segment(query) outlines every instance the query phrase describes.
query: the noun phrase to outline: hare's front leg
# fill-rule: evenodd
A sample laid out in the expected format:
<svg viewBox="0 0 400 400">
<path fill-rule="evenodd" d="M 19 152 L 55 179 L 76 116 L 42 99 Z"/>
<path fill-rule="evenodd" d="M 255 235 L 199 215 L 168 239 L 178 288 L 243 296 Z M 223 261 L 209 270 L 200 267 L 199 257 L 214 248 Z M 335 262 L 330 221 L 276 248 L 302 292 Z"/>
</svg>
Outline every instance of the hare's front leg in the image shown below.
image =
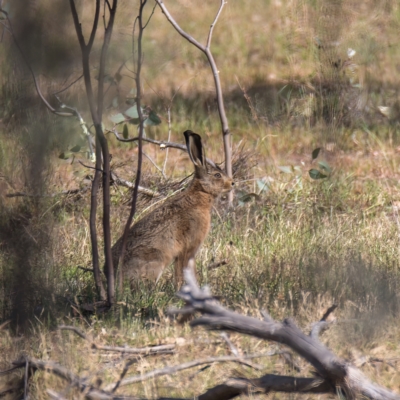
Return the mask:
<svg viewBox="0 0 400 400">
<path fill-rule="evenodd" d="M 196 276 L 195 263 L 194 258 L 187 255 L 182 255 L 178 256 L 175 263 L 174 270 L 175 285 L 176 285 L 178 289 L 182 286 L 183 282 L 183 270 L 186 268 L 191 268 Z"/>
</svg>

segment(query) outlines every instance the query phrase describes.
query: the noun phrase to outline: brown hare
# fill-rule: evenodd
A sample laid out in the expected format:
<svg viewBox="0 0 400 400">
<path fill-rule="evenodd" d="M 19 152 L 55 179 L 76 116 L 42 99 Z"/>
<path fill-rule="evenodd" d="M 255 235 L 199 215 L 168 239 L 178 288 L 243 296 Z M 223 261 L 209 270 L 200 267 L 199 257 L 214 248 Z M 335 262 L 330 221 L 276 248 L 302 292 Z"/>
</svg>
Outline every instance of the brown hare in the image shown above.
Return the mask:
<svg viewBox="0 0 400 400">
<path fill-rule="evenodd" d="M 189 260 L 194 257 L 209 232 L 211 219 L 211 211 L 214 201 L 220 194 L 229 192 L 234 184 L 233 180 L 226 175 L 221 169 L 215 166 L 206 165 L 206 159 L 204 154 L 200 135 L 188 130 L 184 132 L 187 149 L 195 168 L 194 176 L 188 188 L 168 199 L 132 226 L 128 234 L 125 253 L 122 265 L 124 278 L 130 280 L 131 285 L 138 279 L 144 278 L 157 281 L 166 267 L 174 262 L 175 285 L 181 285 L 183 278 L 183 269 L 187 267 Z M 112 249 L 114 267 L 117 271 L 122 242 L 122 236 L 114 245 Z"/>
</svg>

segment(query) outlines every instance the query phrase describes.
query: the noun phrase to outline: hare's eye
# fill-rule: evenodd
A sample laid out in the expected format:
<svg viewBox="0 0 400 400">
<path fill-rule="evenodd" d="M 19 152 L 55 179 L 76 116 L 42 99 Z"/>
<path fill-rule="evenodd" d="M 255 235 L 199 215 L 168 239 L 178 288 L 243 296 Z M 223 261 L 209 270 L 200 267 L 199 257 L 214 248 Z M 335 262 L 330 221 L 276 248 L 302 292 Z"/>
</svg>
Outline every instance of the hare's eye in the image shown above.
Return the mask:
<svg viewBox="0 0 400 400">
<path fill-rule="evenodd" d="M 221 174 L 220 173 L 216 173 L 215 172 L 214 177 L 219 178 L 221 178 Z"/>
</svg>

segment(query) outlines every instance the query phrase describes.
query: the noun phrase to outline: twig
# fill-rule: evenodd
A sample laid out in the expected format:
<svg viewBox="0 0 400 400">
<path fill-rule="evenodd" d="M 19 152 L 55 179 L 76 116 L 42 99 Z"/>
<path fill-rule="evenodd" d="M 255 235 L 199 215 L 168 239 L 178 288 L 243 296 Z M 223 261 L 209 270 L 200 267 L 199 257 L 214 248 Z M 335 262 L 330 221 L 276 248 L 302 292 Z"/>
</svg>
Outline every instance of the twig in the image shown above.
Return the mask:
<svg viewBox="0 0 400 400">
<path fill-rule="evenodd" d="M 169 352 L 174 351 L 176 345 L 172 344 L 154 346 L 150 346 L 142 348 L 122 347 L 118 347 L 98 345 L 83 332 L 78 328 L 73 326 L 61 325 L 57 329 L 64 330 L 69 330 L 75 333 L 83 339 L 89 342 L 92 348 L 98 350 L 114 352 L 119 352 L 129 354 L 147 355 L 152 354 L 157 354 L 165 352 Z"/>
<path fill-rule="evenodd" d="M 224 266 L 228 264 L 227 260 L 221 260 L 223 261 L 215 262 L 214 262 L 208 265 L 207 268 L 208 270 L 212 270 L 222 267 L 220 266 Z"/>
<path fill-rule="evenodd" d="M 73 326 L 61 325 L 57 327 L 59 328 L 57 329 L 64 330 L 68 330 L 73 332 L 83 339 L 88 341 L 91 342 L 93 341 L 83 332 L 78 328 Z"/>
<path fill-rule="evenodd" d="M 154 139 L 142 137 L 142 141 L 158 145 L 163 150 L 169 148 L 174 148 L 187 152 L 187 150 L 186 146 L 178 143 L 171 142 L 159 141 Z M 125 139 L 121 137 L 116 129 L 115 129 L 108 131 L 114 134 L 118 141 L 125 142 L 131 142 L 138 141 L 140 137 L 136 137 L 130 138 Z M 215 167 L 215 163 L 211 160 L 208 158 L 206 158 L 207 163 L 212 166 Z"/>
<path fill-rule="evenodd" d="M 111 172 L 111 177 L 114 183 L 116 183 L 116 184 L 127 188 L 132 189 L 134 188 L 134 184 L 131 182 L 121 178 L 116 175 L 115 173 Z M 138 188 L 138 192 L 146 195 L 150 197 L 158 197 L 162 195 L 160 193 L 156 191 L 152 191 L 152 190 L 139 185 Z"/>
<path fill-rule="evenodd" d="M 207 364 L 211 364 L 217 362 L 238 362 L 236 363 L 247 365 L 245 360 L 267 356 L 271 356 L 271 353 L 264 354 L 259 354 L 249 355 L 241 357 L 230 356 L 212 357 L 191 361 L 177 365 L 154 370 L 147 373 L 131 377 L 125 379 L 120 382 L 120 387 L 136 383 L 141 382 L 161 376 L 166 375 L 170 375 L 183 370 L 195 367 L 200 365 Z M 110 392 L 113 388 L 114 384 L 106 386 L 105 390 Z"/>
<path fill-rule="evenodd" d="M 50 397 L 51 399 L 58 400 L 67 400 L 66 398 L 52 389 L 47 389 L 46 391 Z"/>
<path fill-rule="evenodd" d="M 72 195 L 80 193 L 84 193 L 89 190 L 90 186 L 86 186 L 81 189 L 75 189 L 62 191 L 58 193 L 53 194 L 43 195 L 30 194 L 22 192 L 8 193 L 7 192 L 6 197 L 10 198 L 17 197 L 30 197 L 35 198 L 39 197 L 44 198 L 52 198 L 64 195 Z"/>
<path fill-rule="evenodd" d="M 169 12 L 163 0 L 155 0 L 165 15 L 167 19 L 179 34 L 205 54 L 209 63 L 210 67 L 212 71 L 217 98 L 218 109 L 221 123 L 225 157 L 225 166 L 226 172 L 229 177 L 232 177 L 232 151 L 231 138 L 228 121 L 226 114 L 218 68 L 217 67 L 212 53 L 210 49 L 212 35 L 214 27 L 219 17 L 226 2 L 225 0 L 221 0 L 220 6 L 213 22 L 210 27 L 209 33 L 206 46 L 203 45 L 182 29 Z M 233 197 L 233 192 L 230 192 L 228 196 L 230 205 L 232 205 Z"/>
<path fill-rule="evenodd" d="M 162 177 L 166 180 L 166 178 L 165 174 L 164 174 L 162 169 L 159 167 L 157 165 L 152 159 L 152 158 L 143 151 L 143 155 L 148 159 L 157 170 L 158 171 L 161 173 Z"/>
<path fill-rule="evenodd" d="M 206 47 L 206 49 L 210 49 L 213 30 L 218 20 L 224 6 L 227 2 L 228 1 L 222 0 L 221 1 L 220 6 L 218 11 L 213 22 L 210 26 L 207 42 Z"/>
<path fill-rule="evenodd" d="M 226 332 L 222 332 L 220 335 L 220 337 L 222 337 L 224 339 L 231 351 L 234 356 L 239 357 L 239 352 L 238 350 L 233 344 L 229 338 Z"/>
<path fill-rule="evenodd" d="M 167 142 L 170 142 L 172 128 L 171 130 L 171 108 L 172 107 L 168 106 L 167 110 L 167 114 L 168 132 L 168 137 Z M 163 176 L 165 176 L 165 172 L 168 158 L 169 148 L 167 148 L 165 149 L 166 155 L 165 153 L 165 158 L 162 170 Z"/>
<path fill-rule="evenodd" d="M 174 344 L 154 346 L 146 347 L 142 348 L 120 347 L 105 346 L 99 345 L 93 343 L 92 347 L 98 350 L 131 354 L 145 355 L 152 354 L 168 354 L 176 348 Z"/>
<path fill-rule="evenodd" d="M 57 95 L 67 90 L 68 89 L 81 79 L 82 79 L 84 75 L 83 74 L 81 75 L 71 83 L 69 85 L 62 89 L 56 92 L 52 93 L 53 95 Z"/>
</svg>

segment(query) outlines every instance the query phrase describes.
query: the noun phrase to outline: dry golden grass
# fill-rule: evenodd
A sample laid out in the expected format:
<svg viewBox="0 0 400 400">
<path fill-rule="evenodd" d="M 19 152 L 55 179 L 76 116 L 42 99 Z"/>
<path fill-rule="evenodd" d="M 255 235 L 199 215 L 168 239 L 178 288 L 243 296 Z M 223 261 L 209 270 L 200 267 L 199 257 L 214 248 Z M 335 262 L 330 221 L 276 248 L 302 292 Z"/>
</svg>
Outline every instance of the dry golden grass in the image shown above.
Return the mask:
<svg viewBox="0 0 400 400">
<path fill-rule="evenodd" d="M 212 47 L 222 80 L 238 168 L 234 211 L 227 211 L 223 201 L 217 204 L 209 237 L 196 258 L 200 283 L 208 283 L 225 304 L 247 314 L 257 315 L 265 307 L 275 318 L 294 317 L 305 330 L 334 302 L 339 303 L 335 323 L 322 339 L 339 355 L 358 362 L 362 356 L 388 360 L 368 362 L 360 368 L 375 381 L 400 392 L 397 361 L 400 357 L 398 320 L 400 203 L 398 118 L 400 107 L 398 98 L 400 54 L 398 50 L 399 4 L 395 1 L 376 2 L 278 1 L 228 2 L 215 29 Z M 28 299 L 37 314 L 22 336 L 14 335 L 7 324 L 0 331 L 1 371 L 22 353 L 46 360 L 52 360 L 93 381 L 100 377 L 105 384 L 117 379 L 127 359 L 118 355 L 96 351 L 74 334 L 53 329 L 62 322 L 79 326 L 99 344 L 141 346 L 165 343 L 177 343 L 175 355 L 142 358 L 128 372 L 132 375 L 202 357 L 229 354 L 229 349 L 217 334 L 178 325 L 163 316 L 168 305 L 176 304 L 171 270 L 166 271 L 158 287 L 139 287 L 136 293 L 119 293 L 121 315 L 106 318 L 84 317 L 66 311 L 65 298 L 81 304 L 94 299 L 93 278 L 76 266 L 91 267 L 88 215 L 89 192 L 79 198 L 57 197 L 43 200 L 5 197 L 8 192 L 36 190 L 31 181 L 35 158 L 46 157 L 46 164 L 40 172 L 46 194 L 79 187 L 89 172 L 78 163 L 58 159 L 59 153 L 74 145 L 80 129 L 76 124 L 43 116 L 35 109 L 21 122 L 7 113 L 20 116 L 20 86 L 4 85 L 0 150 L 0 293 L 1 321 L 8 319 L 13 306 L 8 302 L 19 282 L 11 279 L 15 266 L 36 274 Z M 147 135 L 165 141 L 168 133 L 166 107 L 172 110 L 172 141 L 183 142 L 181 132 L 190 128 L 202 135 L 209 158 L 222 163 L 220 128 L 214 97 L 212 76 L 201 52 L 186 43 L 171 27 L 157 8 L 145 33 L 144 98 L 162 118 L 162 124 L 147 130 Z M 265 368 L 260 372 L 237 364 L 216 364 L 203 371 L 197 369 L 131 386 L 119 391 L 144 397 L 196 395 L 232 376 L 254 377 L 269 372 L 292 374 L 282 360 L 276 357 L 253 360 Z M 192 0 L 167 1 L 167 6 L 185 30 L 204 43 L 219 2 L 207 0 L 201 3 L 201 13 Z M 165 180 L 151 162 L 145 157 L 143 185 L 169 195 L 177 187 L 172 185 L 192 172 L 188 157 L 177 150 L 169 150 Z M 129 1 L 122 1 L 111 46 L 108 72 L 112 75 L 131 54 L 132 22 L 137 10 Z M 137 153 L 135 145 L 121 144 L 109 136 L 115 172 L 126 179 L 134 179 Z M 35 399 L 49 398 L 45 390 L 53 388 L 68 398 L 80 398 L 78 393 L 47 372 L 36 372 L 30 388 Z M 124 188 L 112 188 L 112 236 L 120 236 L 129 211 L 129 193 Z M 275 345 L 232 334 L 231 339 L 243 353 L 265 352 Z M 54 69 L 40 76 L 42 87 L 61 88 L 67 75 L 56 59 Z M 67 104 L 79 106 L 86 120 L 90 121 L 81 82 L 62 98 Z M 327 179 L 314 181 L 307 172 L 321 161 L 327 162 L 332 170 Z M 145 153 L 162 169 L 166 153 L 147 143 Z M 64 29 L 68 55 L 78 48 L 67 18 Z M 123 98 L 133 87 L 132 73 L 125 69 L 120 87 Z M 332 68 L 334 62 L 347 60 L 348 47 L 357 50 L 351 67 Z M 85 35 L 90 31 L 91 9 L 86 4 L 81 9 Z M 69 58 L 68 79 L 80 73 L 79 59 Z M 361 106 L 359 114 L 341 115 L 352 103 L 353 95 Z M 137 218 L 159 199 L 142 198 Z M 16 79 L 5 62 L 1 71 L 4 83 Z M 49 45 L 57 35 L 57 24 L 48 23 Z M 55 7 L 45 0 L 41 4 L 42 16 Z M 209 270 L 210 264 L 226 260 L 228 265 Z M 322 148 L 317 160 L 312 160 L 311 151 L 318 147 Z M 106 99 L 110 104 L 117 88 L 111 88 Z M 1 377 L 0 389 L 10 383 L 9 377 Z M 108 108 L 104 124 L 111 125 L 107 117 L 117 110 Z M 36 132 L 50 132 L 48 143 Z M 299 375 L 304 375 L 310 370 L 299 360 L 304 369 Z M 379 106 L 390 107 L 384 116 Z M 34 146 L 39 139 L 48 145 Z M 97 226 L 101 234 L 101 214 Z M 14 110 L 7 101 L 18 104 Z M 16 371 L 13 381 L 22 376 Z M 1 49 L 3 62 L 7 54 Z"/>
</svg>

